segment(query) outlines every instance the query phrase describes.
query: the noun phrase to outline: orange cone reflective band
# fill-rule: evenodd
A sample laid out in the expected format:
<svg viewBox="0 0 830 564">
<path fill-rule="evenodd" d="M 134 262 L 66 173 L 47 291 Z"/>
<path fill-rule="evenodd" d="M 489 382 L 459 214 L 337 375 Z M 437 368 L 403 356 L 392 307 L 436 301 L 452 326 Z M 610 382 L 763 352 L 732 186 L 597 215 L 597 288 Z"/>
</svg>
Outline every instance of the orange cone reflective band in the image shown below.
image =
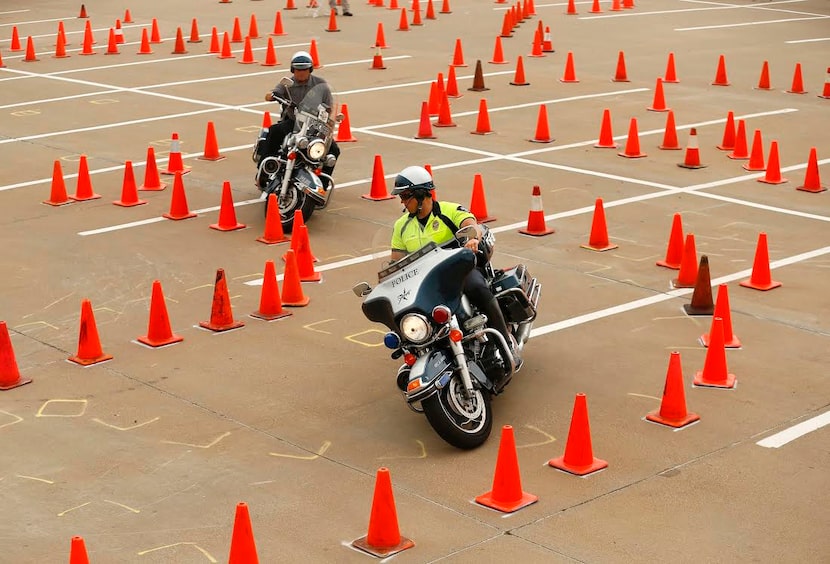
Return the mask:
<svg viewBox="0 0 830 564">
<path fill-rule="evenodd" d="M 511 425 L 503 425 L 502 432 L 491 490 L 475 498 L 476 502 L 502 512 L 511 513 L 538 501 L 538 497 L 522 490 L 521 479 L 513 429 Z"/>
<path fill-rule="evenodd" d="M 244 322 L 240 321 L 235 321 L 233 317 L 232 308 L 224 270 L 220 268 L 216 273 L 214 293 L 210 320 L 198 323 L 202 327 L 214 331 L 219 332 L 237 328 L 244 326 Z"/>
<path fill-rule="evenodd" d="M 541 191 L 540 186 L 534 184 L 533 188 L 531 202 L 531 208 L 528 215 L 528 220 L 526 228 L 518 230 L 520 233 L 533 236 L 542 236 L 554 233 L 555 229 L 548 229 L 546 225 L 542 203 Z"/>
<path fill-rule="evenodd" d="M 150 306 L 148 330 L 147 334 L 137 338 L 138 341 L 151 347 L 159 347 L 181 342 L 184 338 L 173 333 L 172 330 L 160 281 L 155 280 L 152 286 L 152 290 Z"/>
<path fill-rule="evenodd" d="M 688 142 L 685 154 L 684 162 L 678 164 L 679 167 L 690 169 L 695 169 L 704 168 L 708 165 L 701 164 L 699 145 L 697 138 L 697 132 L 696 128 L 691 128 Z"/>
<path fill-rule="evenodd" d="M 91 303 L 88 299 L 83 299 L 81 307 L 81 312 L 78 349 L 76 355 L 69 358 L 68 360 L 84 366 L 95 364 L 112 359 L 114 356 L 103 353 L 101 345 Z"/>
<path fill-rule="evenodd" d="M 680 352 L 671 352 L 660 408 L 647 414 L 645 419 L 675 428 L 682 428 L 700 419 L 699 415 L 687 411 L 682 372 Z"/>
<path fill-rule="evenodd" d="M 182 158 L 178 133 L 172 133 L 171 144 L 167 168 L 161 172 L 162 174 L 169 175 L 173 175 L 177 173 L 186 174 L 190 172 L 190 167 L 185 167 Z"/>
<path fill-rule="evenodd" d="M 8 390 L 30 383 L 32 379 L 25 379 L 21 378 L 5 320 L 0 322 L 0 391 Z"/>
<path fill-rule="evenodd" d="M 592 445 L 587 407 L 587 400 L 585 394 L 577 393 L 575 399 L 569 432 L 564 455 L 550 460 L 548 464 L 553 467 L 576 475 L 583 476 L 608 467 L 608 463 L 593 456 Z"/>
<path fill-rule="evenodd" d="M 352 546 L 380 558 L 391 556 L 407 549 L 414 547 L 414 542 L 400 534 L 397 515 L 389 470 L 382 466 L 377 472 L 369 523 L 367 535 L 352 542 Z"/>
</svg>

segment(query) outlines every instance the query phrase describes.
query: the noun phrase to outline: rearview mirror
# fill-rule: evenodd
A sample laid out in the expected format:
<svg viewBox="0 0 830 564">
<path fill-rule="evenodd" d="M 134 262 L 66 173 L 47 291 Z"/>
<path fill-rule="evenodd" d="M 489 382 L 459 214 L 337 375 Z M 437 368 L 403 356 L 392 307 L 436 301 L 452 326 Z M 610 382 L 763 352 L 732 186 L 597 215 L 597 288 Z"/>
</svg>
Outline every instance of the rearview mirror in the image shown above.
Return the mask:
<svg viewBox="0 0 830 564">
<path fill-rule="evenodd" d="M 367 295 L 371 292 L 372 288 L 368 283 L 364 281 L 357 284 L 352 288 L 353 291 L 357 297 L 363 297 Z"/>
<path fill-rule="evenodd" d="M 286 76 L 286 77 L 281 78 L 280 83 L 282 85 L 286 87 L 290 87 L 294 85 L 294 80 L 291 78 Z"/>
<path fill-rule="evenodd" d="M 474 225 L 469 225 L 458 230 L 455 235 L 456 239 L 460 240 L 466 240 L 479 237 L 478 228 Z"/>
</svg>

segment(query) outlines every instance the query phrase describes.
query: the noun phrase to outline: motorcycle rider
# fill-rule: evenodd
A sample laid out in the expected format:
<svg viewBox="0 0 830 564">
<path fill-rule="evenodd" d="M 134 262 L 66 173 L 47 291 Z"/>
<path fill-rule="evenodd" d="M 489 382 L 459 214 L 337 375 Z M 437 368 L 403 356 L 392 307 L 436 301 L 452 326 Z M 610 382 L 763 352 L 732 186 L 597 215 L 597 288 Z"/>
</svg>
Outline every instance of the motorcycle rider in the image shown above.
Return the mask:
<svg viewBox="0 0 830 564">
<path fill-rule="evenodd" d="M 399 196 L 405 209 L 404 214 L 394 223 L 390 259 L 394 262 L 417 250 L 432 241 L 439 245 L 444 245 L 454 240 L 455 232 L 461 228 L 473 225 L 480 236 L 481 230 L 474 215 L 460 204 L 433 200 L 431 190 L 435 187 L 432 175 L 422 166 L 408 166 L 396 176 L 392 195 Z M 477 268 L 471 271 L 464 282 L 464 292 L 473 304 L 487 316 L 490 326 L 501 334 L 511 348 L 517 370 L 522 362 L 516 341 L 509 332 L 502 312 L 481 271 Z M 464 246 L 475 253 L 478 249 L 479 238 L 469 238 Z"/>
<path fill-rule="evenodd" d="M 294 84 L 289 87 L 279 84 L 265 94 L 265 101 L 274 101 L 276 97 L 290 100 L 292 104 L 284 108 L 280 117 L 280 121 L 270 127 L 265 141 L 261 143 L 257 149 L 258 161 L 269 155 L 276 155 L 286 136 L 293 131 L 295 124 L 295 109 L 302 101 L 307 93 L 313 88 L 321 84 L 327 84 L 326 80 L 318 76 L 312 76 L 313 68 L 313 61 L 311 55 L 305 51 L 297 51 L 292 55 L 290 67 L 293 77 Z M 336 141 L 332 139 L 329 151 L 335 158 L 339 158 L 340 150 Z M 333 111 L 333 99 L 329 89 L 322 103 L 328 107 L 329 111 Z M 334 167 L 323 166 L 321 171 L 330 176 L 333 174 Z M 264 179 L 257 179 L 260 184 Z"/>
</svg>

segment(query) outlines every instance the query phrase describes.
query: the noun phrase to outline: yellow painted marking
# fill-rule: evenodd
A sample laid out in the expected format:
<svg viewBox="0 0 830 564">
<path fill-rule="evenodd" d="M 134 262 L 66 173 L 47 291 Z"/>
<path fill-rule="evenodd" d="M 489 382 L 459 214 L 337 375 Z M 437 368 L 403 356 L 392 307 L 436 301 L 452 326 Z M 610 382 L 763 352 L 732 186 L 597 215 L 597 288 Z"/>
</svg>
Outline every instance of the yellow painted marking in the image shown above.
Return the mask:
<svg viewBox="0 0 830 564">
<path fill-rule="evenodd" d="M 378 457 L 379 460 L 404 459 L 425 459 L 427 456 L 427 454 L 424 443 L 420 440 L 416 440 L 416 441 L 420 448 L 420 454 L 416 456 L 394 456 Z"/>
<path fill-rule="evenodd" d="M 13 328 L 16 330 L 19 330 L 25 327 L 36 325 L 45 325 L 45 326 L 58 331 L 59 328 L 44 321 L 33 321 L 35 322 L 30 322 L 19 325 Z M 34 315 L 33 313 L 29 315 Z"/>
<path fill-rule="evenodd" d="M 155 417 L 153 419 L 127 427 L 121 427 L 107 423 L 97 418 L 93 418 L 92 420 L 105 426 L 119 431 L 127 431 L 135 429 L 143 426 L 148 425 L 160 419 L 160 417 Z"/>
<path fill-rule="evenodd" d="M 652 321 L 665 320 L 686 319 L 688 318 L 688 316 L 682 315 L 677 315 L 675 316 L 661 316 L 652 318 Z"/>
<path fill-rule="evenodd" d="M 70 293 L 52 302 L 43 308 L 45 310 L 50 308 L 55 305 L 60 303 L 73 296 L 74 294 L 75 293 Z M 68 157 L 64 157 L 62 158 L 68 160 L 73 159 L 73 156 L 69 156 Z M 76 157 L 75 160 L 79 160 Z"/>
<path fill-rule="evenodd" d="M 314 460 L 318 458 L 324 454 L 332 444 L 330 441 L 324 441 L 321 447 L 315 455 L 309 455 L 305 456 L 301 455 L 292 455 L 276 453 L 271 452 L 269 455 L 277 457 L 289 458 L 299 460 Z"/>
<path fill-rule="evenodd" d="M 383 341 L 382 337 L 385 336 L 385 333 L 379 330 L 375 329 L 369 329 L 361 332 L 346 336 L 345 339 L 358 344 L 369 347 L 376 347 L 383 346 Z M 356 338 L 362 335 L 370 334 L 368 333 L 376 333 L 381 335 L 381 340 L 377 343 L 370 343 L 362 341 Z"/>
<path fill-rule="evenodd" d="M 162 441 L 163 443 L 181 445 L 196 448 L 208 449 L 217 444 L 223 439 L 230 435 L 232 432 L 226 432 L 215 439 L 209 443 L 205 445 L 199 445 L 188 443 L 172 441 Z"/>
<path fill-rule="evenodd" d="M 120 101 L 115 99 L 111 99 L 103 98 L 105 99 L 90 100 L 89 103 L 97 105 L 103 105 L 117 103 Z"/>
<path fill-rule="evenodd" d="M 132 508 L 123 504 L 108 500 L 105 499 L 104 502 L 112 504 L 125 509 L 133 513 L 140 513 L 140 510 Z"/>
<path fill-rule="evenodd" d="M 198 286 L 188 289 L 185 290 L 186 293 L 197 290 L 205 288 L 212 288 L 216 285 L 214 284 L 206 284 Z"/>
<path fill-rule="evenodd" d="M 30 109 L 28 110 L 23 110 L 12 112 L 9 114 L 16 117 L 27 117 L 41 114 L 41 111 L 36 109 Z"/>
<path fill-rule="evenodd" d="M 84 399 L 79 400 L 65 399 L 53 399 L 51 400 L 47 400 L 39 409 L 35 416 L 38 417 L 79 417 L 83 415 L 88 404 L 88 400 Z M 59 414 L 53 415 L 43 413 L 45 408 L 51 403 L 77 403 L 82 404 L 82 408 L 80 412 L 74 415 L 70 414 L 64 415 Z"/>
<path fill-rule="evenodd" d="M 231 279 L 235 281 L 239 280 L 257 278 L 261 278 L 263 277 L 263 273 L 254 273 L 250 274 L 247 274 L 235 277 Z"/>
<path fill-rule="evenodd" d="M 598 266 L 599 268 L 590 271 L 586 271 L 585 274 L 590 274 L 603 271 L 605 270 L 609 270 L 611 267 L 607 265 L 603 265 L 601 264 L 588 261 L 582 261 L 585 262 L 585 263 Z"/>
<path fill-rule="evenodd" d="M 549 434 L 534 426 L 529 425 L 525 425 L 525 428 L 527 428 L 537 432 L 546 437 L 546 440 L 540 442 L 523 445 L 517 445 L 516 448 L 526 448 L 540 446 L 549 444 L 555 442 L 556 438 L 552 435 Z"/>
<path fill-rule="evenodd" d="M 154 140 L 150 142 L 151 145 L 164 146 L 168 146 L 172 145 L 172 138 L 166 138 L 164 139 L 158 140 Z M 180 139 L 180 143 L 181 145 L 181 141 Z"/>
<path fill-rule="evenodd" d="M 629 392 L 627 395 L 644 398 L 651 399 L 658 401 L 661 401 L 661 399 L 654 396 Z"/>
<path fill-rule="evenodd" d="M 69 155 L 61 157 L 59 158 L 62 160 L 66 162 L 79 162 L 80 160 L 80 154 L 75 154 L 73 155 Z"/>
<path fill-rule="evenodd" d="M 137 553 L 137 555 L 142 556 L 149 553 L 160 550 L 172 548 L 178 546 L 192 546 L 206 557 L 209 562 L 214 563 L 218 562 L 213 556 L 194 542 L 181 542 L 168 545 L 166 545 L 150 549 L 143 551 Z"/>
<path fill-rule="evenodd" d="M 335 318 L 331 318 L 311 323 L 303 326 L 303 328 L 313 331 L 318 332 L 325 334 L 331 334 L 331 332 L 326 331 L 312 328 L 313 326 L 329 322 L 335 320 Z"/>
<path fill-rule="evenodd" d="M 21 475 L 15 475 L 20 478 L 33 480 L 43 482 L 49 484 L 54 484 L 54 482 L 50 480 L 34 477 L 33 476 Z"/>
<path fill-rule="evenodd" d="M 58 517 L 61 517 L 72 511 L 79 509 L 86 506 L 90 504 L 92 502 L 87 502 L 85 503 L 80 505 L 66 510 L 62 512 L 57 514 Z"/>
<path fill-rule="evenodd" d="M 0 409 L 0 413 L 5 414 L 16 419 L 16 420 L 7 423 L 1 424 L 0 423 L 0 428 L 1 428 L 13 425 L 22 421 L 23 421 L 23 418 L 21 417 L 6 411 Z"/>
<path fill-rule="evenodd" d="M 247 126 L 239 127 L 235 128 L 236 131 L 244 132 L 245 133 L 258 132 L 262 130 L 262 127 L 259 125 L 251 125 Z"/>
<path fill-rule="evenodd" d="M 622 259 L 634 262 L 640 262 L 649 261 L 660 258 L 660 255 L 648 255 L 640 258 L 636 258 L 616 253 L 612 253 L 612 256 Z M 615 241 L 622 241 L 624 240 L 615 237 Z"/>
</svg>

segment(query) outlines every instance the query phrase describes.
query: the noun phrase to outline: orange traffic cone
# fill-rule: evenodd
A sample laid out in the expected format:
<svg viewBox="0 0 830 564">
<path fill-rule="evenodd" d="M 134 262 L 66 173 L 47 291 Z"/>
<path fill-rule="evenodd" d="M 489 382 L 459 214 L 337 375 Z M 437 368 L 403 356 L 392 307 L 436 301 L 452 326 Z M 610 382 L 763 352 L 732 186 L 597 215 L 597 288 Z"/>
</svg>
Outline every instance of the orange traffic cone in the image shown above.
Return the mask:
<svg viewBox="0 0 830 564">
<path fill-rule="evenodd" d="M 573 52 L 569 51 L 567 55 L 565 70 L 562 78 L 559 78 L 560 82 L 567 83 L 575 83 L 579 82 L 576 76 L 575 72 L 574 63 Z"/>
<path fill-rule="evenodd" d="M 725 59 L 724 55 L 720 55 L 715 79 L 711 84 L 718 86 L 729 86 L 729 82 L 728 82 L 725 64 Z"/>
<path fill-rule="evenodd" d="M 630 121 L 629 131 L 625 147 L 623 152 L 618 153 L 618 155 L 627 158 L 641 158 L 647 156 L 646 153 L 641 152 L 640 147 L 638 130 L 636 118 L 632 117 Z"/>
<path fill-rule="evenodd" d="M 382 22 L 378 22 L 374 47 L 383 49 L 387 48 L 387 43 L 386 45 L 384 30 Z"/>
<path fill-rule="evenodd" d="M 481 60 L 477 60 L 474 75 L 472 86 L 466 90 L 473 91 L 485 91 L 490 89 L 485 86 L 484 81 Z M 525 79 L 521 76 L 522 80 Z"/>
<path fill-rule="evenodd" d="M 187 54 L 188 52 L 185 46 L 184 42 L 183 33 L 181 27 L 177 27 L 176 37 L 172 54 Z"/>
<path fill-rule="evenodd" d="M 480 99 L 478 116 L 475 130 L 470 133 L 480 135 L 485 135 L 493 133 L 490 122 L 486 101 L 485 98 Z"/>
<path fill-rule="evenodd" d="M 15 52 L 23 50 L 20 43 L 19 34 L 17 26 L 12 26 L 11 40 L 9 49 L 11 52 Z"/>
<path fill-rule="evenodd" d="M 285 270 L 283 276 L 282 301 L 283 305 L 289 307 L 301 307 L 306 306 L 310 303 L 310 298 L 304 295 L 299 274 L 295 253 L 292 249 L 288 249 L 283 257 L 285 261 Z"/>
<path fill-rule="evenodd" d="M 382 466 L 377 472 L 369 523 L 368 534 L 352 542 L 351 545 L 372 555 L 381 558 L 388 557 L 415 546 L 415 542 L 400 535 L 397 515 L 389 470 Z"/>
<path fill-rule="evenodd" d="M 714 317 L 722 319 L 722 328 L 724 339 L 724 346 L 727 348 L 741 348 L 741 342 L 735 334 L 734 336 L 731 320 L 731 314 L 728 297 L 728 287 L 725 283 L 719 285 L 718 292 L 714 308 Z M 712 329 L 710 327 L 710 332 L 700 336 L 699 340 L 704 347 L 708 347 L 711 340 L 711 333 Z"/>
<path fill-rule="evenodd" d="M 43 203 L 55 206 L 60 206 L 70 203 L 67 193 L 60 160 L 55 160 L 53 166 L 53 171 L 50 196 L 49 200 L 42 201 Z"/>
<path fill-rule="evenodd" d="M 684 239 L 682 225 L 682 219 L 679 213 L 674 214 L 665 260 L 657 261 L 657 265 L 676 270 L 680 270 L 683 254 L 683 249 Z"/>
<path fill-rule="evenodd" d="M 211 30 L 211 35 L 210 44 L 208 52 L 210 54 L 219 54 L 221 50 L 219 41 L 217 28 L 214 25 Z"/>
<path fill-rule="evenodd" d="M 694 288 L 697 280 L 697 271 L 698 265 L 695 240 L 693 233 L 687 233 L 683 247 L 683 254 L 677 278 L 670 281 L 673 288 Z"/>
<path fill-rule="evenodd" d="M 112 355 L 105 354 L 102 350 L 91 303 L 88 299 L 83 299 L 81 306 L 81 312 L 79 338 L 79 343 L 76 355 L 67 359 L 83 366 L 87 366 L 112 359 Z"/>
<path fill-rule="evenodd" d="M 739 283 L 743 287 L 766 291 L 782 286 L 781 282 L 771 280 L 771 277 L 766 233 L 760 232 L 758 239 L 753 266 L 750 279 Z"/>
<path fill-rule="evenodd" d="M 428 100 L 428 107 L 430 116 L 437 116 L 439 112 L 440 108 L 441 99 L 438 84 L 435 80 L 430 83 L 430 88 Z"/>
<path fill-rule="evenodd" d="M 731 153 L 726 156 L 729 158 L 735 160 L 744 160 L 749 159 L 749 155 L 748 151 L 745 121 L 742 119 L 738 120 L 735 139 L 735 144 Z"/>
<path fill-rule="evenodd" d="M 146 335 L 136 338 L 139 342 L 154 348 L 169 345 L 183 341 L 183 337 L 175 334 L 172 331 L 160 280 L 154 280 L 152 287 L 152 292 L 150 306 L 148 332 Z"/>
<path fill-rule="evenodd" d="M 676 72 L 674 53 L 670 52 L 668 56 L 667 67 L 663 80 L 664 83 L 679 83 Z"/>
<path fill-rule="evenodd" d="M 152 54 L 153 52 L 150 46 L 150 42 L 148 32 L 146 28 L 142 28 L 142 33 L 139 51 L 136 53 L 140 55 Z"/>
<path fill-rule="evenodd" d="M 88 556 L 83 538 L 79 536 L 74 536 L 71 541 L 69 564 L 89 564 Z"/>
<path fill-rule="evenodd" d="M 376 201 L 394 199 L 395 196 L 390 195 L 387 189 L 384 173 L 381 155 L 376 154 L 374 158 L 373 173 L 370 194 L 365 194 L 361 196 L 362 198 Z"/>
<path fill-rule="evenodd" d="M 63 34 L 59 31 L 57 35 L 56 44 L 56 50 L 53 56 L 55 58 L 65 58 L 70 56 L 66 52 L 66 44 L 65 31 Z M 64 22 L 60 22 L 61 24 Z M 2 64 L 1 60 L 0 64 Z"/>
<path fill-rule="evenodd" d="M 80 10 L 80 12 L 78 18 L 88 18 L 88 15 L 84 4 L 82 4 Z"/>
<path fill-rule="evenodd" d="M 376 50 L 369 70 L 382 70 L 386 69 L 384 64 L 380 46 L 376 46 Z"/>
<path fill-rule="evenodd" d="M 606 108 L 604 109 L 601 124 L 601 128 L 598 140 L 594 147 L 599 148 L 617 148 L 617 144 L 613 138 L 610 110 Z"/>
<path fill-rule="evenodd" d="M 84 201 L 101 198 L 101 195 L 94 193 L 91 183 L 87 159 L 86 155 L 82 154 L 79 161 L 79 167 L 76 186 L 76 190 L 74 195 L 69 197 L 73 200 L 78 201 Z"/>
<path fill-rule="evenodd" d="M 239 17 L 235 17 L 234 20 L 230 39 L 232 43 L 243 43 L 243 37 L 241 31 L 241 26 L 240 22 Z"/>
<path fill-rule="evenodd" d="M 542 49 L 542 33 L 541 29 L 537 29 L 534 35 L 534 39 L 532 43 L 532 47 L 531 52 L 529 56 L 535 58 L 544 57 L 546 56 Z M 539 23 L 541 24 L 541 20 Z"/>
<path fill-rule="evenodd" d="M 796 63 L 793 79 L 791 87 L 787 92 L 789 93 L 802 94 L 806 94 L 807 92 L 803 86 L 802 71 L 800 63 Z"/>
<path fill-rule="evenodd" d="M 758 85 L 757 85 L 756 89 L 767 90 L 771 90 L 770 82 L 769 69 L 769 64 L 766 59 L 763 63 Z"/>
<path fill-rule="evenodd" d="M 610 244 L 608 234 L 602 198 L 597 198 L 595 202 L 595 208 L 593 216 L 591 231 L 588 244 L 579 245 L 583 248 L 596 251 L 606 251 L 618 248 L 618 244 Z"/>
<path fill-rule="evenodd" d="M 311 56 L 313 64 L 313 68 L 316 69 L 322 68 L 322 64 L 320 63 L 319 58 L 317 44 L 316 39 L 312 38 L 310 43 L 309 52 Z"/>
<path fill-rule="evenodd" d="M 575 0 L 568 0 L 566 15 L 575 15 L 579 12 L 577 12 L 575 4 Z"/>
<path fill-rule="evenodd" d="M 255 39 L 259 38 L 258 25 L 255 13 L 251 15 L 249 22 L 249 26 L 248 35 L 251 39 Z"/>
<path fill-rule="evenodd" d="M 212 229 L 223 231 L 230 231 L 245 228 L 245 224 L 237 222 L 230 183 L 229 181 L 224 181 L 222 191 L 221 202 L 220 206 L 218 223 L 208 226 Z"/>
<path fill-rule="evenodd" d="M 523 58 L 520 54 L 517 58 L 516 71 L 515 69 L 514 79 L 510 83 L 511 85 L 524 86 L 531 84 L 526 80 L 525 75 L 523 63 Z"/>
<path fill-rule="evenodd" d="M 670 110 L 666 105 L 664 94 L 663 83 L 662 78 L 657 78 L 656 83 L 655 92 L 652 104 L 652 106 L 647 108 L 648 111 L 662 112 Z"/>
<path fill-rule="evenodd" d="M 730 151 L 734 150 L 736 141 L 736 128 L 734 120 L 734 112 L 730 110 L 727 115 L 723 136 L 721 144 L 717 146 L 718 149 L 726 151 Z"/>
<path fill-rule="evenodd" d="M 95 42 L 90 21 L 87 21 L 85 27 L 84 37 L 82 41 L 82 49 L 80 53 L 82 55 L 94 55 L 95 53 L 92 46 Z"/>
<path fill-rule="evenodd" d="M 110 55 L 119 54 L 118 44 L 114 28 L 110 28 L 109 32 L 108 41 L 108 47 L 106 51 L 105 50 L 105 55 Z"/>
<path fill-rule="evenodd" d="M 457 78 L 456 74 L 455 67 L 449 65 L 448 71 L 446 88 L 445 91 L 448 97 L 453 98 L 458 98 L 462 96 L 459 92 L 457 82 Z M 479 60 L 476 64 L 480 64 Z"/>
<path fill-rule="evenodd" d="M 602 13 L 603 11 L 600 6 L 599 0 L 593 0 L 592 7 L 589 11 L 589 13 Z"/>
<path fill-rule="evenodd" d="M 26 62 L 34 62 L 39 61 L 36 55 L 33 39 L 30 35 L 27 38 L 27 43 L 26 52 L 23 61 Z"/>
<path fill-rule="evenodd" d="M 437 19 L 435 15 L 433 0 L 428 0 L 427 5 L 427 7 L 424 20 L 425 19 L 433 20 Z"/>
<path fill-rule="evenodd" d="M 693 382 L 695 386 L 701 386 L 721 388 L 734 388 L 736 384 L 736 379 L 735 375 L 728 372 L 724 345 L 723 320 L 718 317 L 713 317 L 712 328 L 710 335 L 710 344 L 707 350 L 703 370 L 696 373 Z"/>
<path fill-rule="evenodd" d="M 490 491 L 476 497 L 475 501 L 480 504 L 505 513 L 511 513 L 538 501 L 538 497 L 522 490 L 521 479 L 513 429 L 511 425 L 503 425 L 492 486 Z"/>
<path fill-rule="evenodd" d="M 197 18 L 192 18 L 190 35 L 187 43 L 198 43 L 202 42 L 199 31 L 198 27 Z"/>
<path fill-rule="evenodd" d="M 512 30 L 513 28 L 513 23 L 510 10 L 506 10 L 504 15 L 503 20 L 502 30 L 499 37 L 503 37 L 508 38 L 513 36 Z"/>
<path fill-rule="evenodd" d="M 236 507 L 228 564 L 258 564 L 258 557 L 247 503 L 239 502 Z"/>
<path fill-rule="evenodd" d="M 576 395 L 564 456 L 549 460 L 548 464 L 553 467 L 576 475 L 583 476 L 607 467 L 609 463 L 593 456 L 586 397 L 583 392 Z"/>
<path fill-rule="evenodd" d="M 804 183 L 797 187 L 798 190 L 817 193 L 827 190 L 821 183 L 817 159 L 817 151 L 815 147 L 811 147 L 810 153 L 806 170 Z"/>
<path fill-rule="evenodd" d="M 399 27 L 396 29 L 399 31 L 410 31 L 409 23 L 408 20 L 406 10 L 405 8 L 401 8 L 400 12 L 400 16 Z"/>
<path fill-rule="evenodd" d="M 281 13 L 278 9 L 275 15 L 275 21 L 273 30 L 269 35 L 276 36 L 280 36 L 285 35 L 285 33 L 282 22 Z"/>
<path fill-rule="evenodd" d="M 307 226 L 303 224 L 293 228 L 293 233 L 292 246 L 295 254 L 299 276 L 301 282 L 320 282 L 322 278 L 321 274 L 315 271 L 313 263 L 314 259 L 311 250 Z"/>
<path fill-rule="evenodd" d="M 153 18 L 151 22 L 150 43 L 157 44 L 163 43 L 160 34 L 158 22 L 157 18 Z"/>
<path fill-rule="evenodd" d="M 252 50 L 251 41 L 250 37 L 246 37 L 244 41 L 243 55 L 242 59 L 237 63 L 242 64 L 255 64 L 256 60 L 254 59 Z"/>
<path fill-rule="evenodd" d="M 269 245 L 287 242 L 291 240 L 284 233 L 278 207 L 277 198 L 274 193 L 268 195 L 265 225 L 263 235 L 255 240 Z"/>
<path fill-rule="evenodd" d="M 171 205 L 168 213 L 163 214 L 163 217 L 173 220 L 182 220 L 198 216 L 197 214 L 189 211 L 188 205 L 187 201 L 181 173 L 177 172 L 175 175 L 171 197 Z"/>
<path fill-rule="evenodd" d="M 219 59 L 227 59 L 235 57 L 232 52 L 230 38 L 228 32 L 223 32 L 222 43 L 220 54 L 218 56 Z"/>
<path fill-rule="evenodd" d="M 646 420 L 676 428 L 682 428 L 700 419 L 699 415 L 687 411 L 682 372 L 680 353 L 676 351 L 670 353 L 670 359 L 665 381 L 662 399 L 660 408 L 645 415 Z"/>
<path fill-rule="evenodd" d="M 183 175 L 190 172 L 190 167 L 185 167 L 182 158 L 178 133 L 174 132 L 172 135 L 170 153 L 169 151 L 168 165 L 166 169 L 161 171 L 162 174 L 169 175 L 175 175 L 177 172 Z"/>
<path fill-rule="evenodd" d="M 343 103 L 341 106 L 341 111 L 343 115 L 343 119 L 339 124 L 335 138 L 338 143 L 345 142 L 356 142 L 357 140 L 352 134 L 350 127 L 350 118 L 347 104 Z"/>
<path fill-rule="evenodd" d="M 674 114 L 672 110 L 668 110 L 663 140 L 662 144 L 658 146 L 659 149 L 664 150 L 680 150 L 681 148 L 678 143 Z"/>
<path fill-rule="evenodd" d="M 226 157 L 219 153 L 217 138 L 213 121 L 207 121 L 207 127 L 205 145 L 203 155 L 198 157 L 199 160 L 216 161 L 224 159 Z"/>
<path fill-rule="evenodd" d="M 161 191 L 167 186 L 159 180 L 160 178 L 155 157 L 154 148 L 149 145 L 147 152 L 145 171 L 144 180 L 142 185 L 137 189 L 147 191 Z"/>
<path fill-rule="evenodd" d="M 765 176 L 757 180 L 760 182 L 770 184 L 781 184 L 789 181 L 781 176 L 780 163 L 778 145 L 778 141 L 772 140 L 770 146 L 770 151 Z"/>
<path fill-rule="evenodd" d="M 0 391 L 9 390 L 32 382 L 32 379 L 25 379 L 21 378 L 5 320 L 0 322 Z"/>
<path fill-rule="evenodd" d="M 479 223 L 485 223 L 495 221 L 496 217 L 491 217 L 488 213 L 486 199 L 484 191 L 482 175 L 479 173 L 475 173 L 470 206 L 470 211 Z"/>
<path fill-rule="evenodd" d="M 146 204 L 147 202 L 138 198 L 136 183 L 133 170 L 132 163 L 129 159 L 125 163 L 124 176 L 122 186 L 122 190 L 121 199 L 113 202 L 113 204 L 124 207 L 131 207 Z"/>
<path fill-rule="evenodd" d="M 698 267 L 694 291 L 689 304 L 684 304 L 683 307 L 686 313 L 691 316 L 706 315 L 712 315 L 714 312 L 714 304 L 712 296 L 709 263 L 707 255 L 702 255 Z"/>
<path fill-rule="evenodd" d="M 438 118 L 434 125 L 436 127 L 456 127 L 457 125 L 452 119 L 450 103 L 445 91 L 443 91 L 441 95 L 441 101 L 439 109 Z"/>
<path fill-rule="evenodd" d="M 748 171 L 764 171 L 766 168 L 764 158 L 764 152 L 763 147 L 762 134 L 760 130 L 756 129 L 753 136 L 753 142 L 751 148 L 749 161 L 741 167 Z"/>
<path fill-rule="evenodd" d="M 548 53 L 555 52 L 552 42 L 550 28 L 549 26 L 545 26 L 545 30 L 543 36 L 542 51 Z"/>
<path fill-rule="evenodd" d="M 489 63 L 494 64 L 508 64 L 504 57 L 502 44 L 500 36 L 496 36 L 495 40 L 494 51 L 493 56 Z"/>
<path fill-rule="evenodd" d="M 534 138 L 528 140 L 532 142 L 541 143 L 549 143 L 554 141 L 550 134 L 546 107 L 543 103 L 539 109 L 537 120 L 537 126 Z"/>
<path fill-rule="evenodd" d="M 244 326 L 245 323 L 241 321 L 235 321 L 233 317 L 232 308 L 225 273 L 223 269 L 219 268 L 216 273 L 214 293 L 210 320 L 200 322 L 199 326 L 217 332 L 226 331 Z"/>
<path fill-rule="evenodd" d="M 268 37 L 265 60 L 260 66 L 275 66 L 279 65 L 274 46 L 272 37 Z"/>
<path fill-rule="evenodd" d="M 686 150 L 684 162 L 680 163 L 677 163 L 679 167 L 690 169 L 695 169 L 704 168 L 708 165 L 701 164 L 699 146 L 697 136 L 696 128 L 691 128 Z"/>
<path fill-rule="evenodd" d="M 629 82 L 627 75 L 624 53 L 621 49 L 618 55 L 618 60 L 615 75 L 612 81 L 615 82 Z"/>
<path fill-rule="evenodd" d="M 268 321 L 271 321 L 287 317 L 293 314 L 283 308 L 276 275 L 274 260 L 267 260 L 265 266 L 259 306 L 258 310 L 249 314 L 250 316 Z"/>
<path fill-rule="evenodd" d="M 518 230 L 520 233 L 533 236 L 543 236 L 555 233 L 555 229 L 546 227 L 545 218 L 542 205 L 541 189 L 539 185 L 534 185 L 531 200 L 531 208 L 528 215 L 528 220 L 526 228 Z"/>
<path fill-rule="evenodd" d="M 418 2 L 413 2 L 412 13 L 413 14 L 411 24 L 413 26 L 422 26 L 423 24 L 421 19 L 421 15 L 420 6 Z"/>
<path fill-rule="evenodd" d="M 419 127 L 418 131 L 415 137 L 417 139 L 433 139 L 437 138 L 433 134 L 430 118 L 428 102 L 424 101 L 422 104 Z"/>
<path fill-rule="evenodd" d="M 457 37 L 455 44 L 454 52 L 452 60 L 451 65 L 457 67 L 465 67 L 467 66 L 464 61 L 461 39 Z"/>
</svg>

